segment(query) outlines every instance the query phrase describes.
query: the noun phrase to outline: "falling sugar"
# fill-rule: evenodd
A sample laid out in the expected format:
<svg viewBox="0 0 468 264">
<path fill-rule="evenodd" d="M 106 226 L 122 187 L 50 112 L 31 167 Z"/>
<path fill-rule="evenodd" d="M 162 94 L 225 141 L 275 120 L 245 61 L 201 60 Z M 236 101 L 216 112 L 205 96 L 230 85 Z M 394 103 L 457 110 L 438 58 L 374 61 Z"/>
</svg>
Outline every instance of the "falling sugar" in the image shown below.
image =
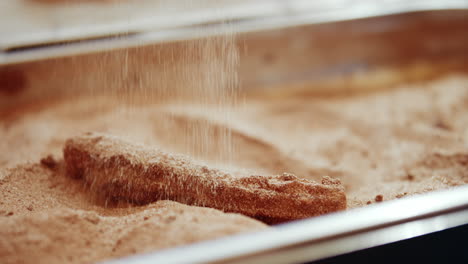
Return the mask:
<svg viewBox="0 0 468 264">
<path fill-rule="evenodd" d="M 231 25 L 226 22 L 216 36 L 189 40 L 175 43 L 130 49 L 104 54 L 106 60 L 114 60 L 120 67 L 116 69 L 116 77 L 107 83 L 108 89 L 125 107 L 123 114 L 127 119 L 138 113 L 138 109 L 143 105 L 161 105 L 161 109 L 165 114 L 157 120 L 159 128 L 177 136 L 165 138 L 164 146 L 177 146 L 179 151 L 198 159 L 204 159 L 208 157 L 212 161 L 219 163 L 229 163 L 233 154 L 233 145 L 229 123 L 238 98 L 238 75 L 239 57 L 235 35 Z M 111 71 L 115 69 L 103 68 L 102 71 Z M 199 30 L 198 35 L 203 36 L 204 32 Z"/>
</svg>

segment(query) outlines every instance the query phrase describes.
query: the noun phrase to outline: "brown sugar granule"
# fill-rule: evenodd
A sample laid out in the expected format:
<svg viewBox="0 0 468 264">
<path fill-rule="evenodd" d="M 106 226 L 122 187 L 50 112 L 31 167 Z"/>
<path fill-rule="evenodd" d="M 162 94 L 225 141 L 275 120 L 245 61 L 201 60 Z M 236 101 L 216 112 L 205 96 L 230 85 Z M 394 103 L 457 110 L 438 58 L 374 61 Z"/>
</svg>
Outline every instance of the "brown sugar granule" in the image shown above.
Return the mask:
<svg viewBox="0 0 468 264">
<path fill-rule="evenodd" d="M 376 195 L 375 200 L 377 202 L 382 202 L 383 200 L 383 195 L 379 194 L 380 195 Z"/>
<path fill-rule="evenodd" d="M 54 169 L 56 168 L 58 163 L 57 162 L 53 157 L 54 156 L 49 155 L 46 157 L 41 159 L 40 162 L 42 165 L 50 169 Z"/>
<path fill-rule="evenodd" d="M 284 174 L 276 176 L 255 176 L 237 177 L 224 172 L 201 165 L 181 155 L 174 155 L 130 143 L 117 137 L 95 133 L 87 134 L 67 140 L 64 149 L 64 156 L 67 174 L 75 178 L 81 178 L 87 182 L 92 190 L 111 200 L 123 200 L 141 204 L 148 203 L 158 200 L 172 200 L 187 204 L 215 208 L 227 212 L 239 213 L 259 219 L 268 223 L 274 223 L 309 217 L 346 209 L 346 198 L 342 187 L 339 181 L 325 177 L 321 184 L 313 181 L 299 178 L 291 174 Z"/>
<path fill-rule="evenodd" d="M 434 123 L 434 127 L 438 128 L 438 129 L 450 131 L 454 129 L 452 127 L 451 125 L 447 123 L 448 122 L 440 119 L 438 120 Z"/>
<path fill-rule="evenodd" d="M 416 178 L 415 177 L 413 174 L 409 173 L 406 175 L 406 178 L 407 180 L 412 181 Z"/>
<path fill-rule="evenodd" d="M 407 195 L 409 193 L 405 192 L 403 193 L 398 194 L 394 197 L 398 198 L 401 198 Z"/>
</svg>

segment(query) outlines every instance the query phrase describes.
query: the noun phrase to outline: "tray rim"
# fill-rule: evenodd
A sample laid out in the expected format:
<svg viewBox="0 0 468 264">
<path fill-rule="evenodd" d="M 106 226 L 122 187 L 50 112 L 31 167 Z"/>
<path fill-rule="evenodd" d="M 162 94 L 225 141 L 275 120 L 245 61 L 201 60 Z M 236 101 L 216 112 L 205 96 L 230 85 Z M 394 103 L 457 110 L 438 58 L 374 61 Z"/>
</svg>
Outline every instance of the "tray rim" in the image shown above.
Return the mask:
<svg viewBox="0 0 468 264">
<path fill-rule="evenodd" d="M 237 235 L 169 249 L 147 254 L 142 254 L 105 262 L 109 264 L 127 263 L 132 264 L 161 263 L 281 263 L 300 262 L 317 260 L 415 237 L 463 225 L 468 223 L 468 184 L 449 189 L 436 191 L 412 196 L 313 218 L 301 220 L 275 226 L 267 230 Z M 308 252 L 308 254 L 297 254 L 297 252 Z"/>
<path fill-rule="evenodd" d="M 245 14 L 241 12 L 225 17 L 210 18 L 205 24 L 201 21 L 165 28 L 145 28 L 140 31 L 131 30 L 115 31 L 113 35 L 97 35 L 87 36 L 89 39 L 77 39 L 63 43 L 50 44 L 28 46 L 11 49 L 0 48 L 0 65 L 16 64 L 21 63 L 56 58 L 145 46 L 153 44 L 166 43 L 216 36 L 226 33 L 239 34 L 289 28 L 298 26 L 328 23 L 411 13 L 434 11 L 468 11 L 468 0 L 448 0 L 444 1 L 428 0 L 405 1 L 391 0 L 382 5 L 374 1 L 365 0 L 359 5 L 355 5 L 349 8 L 341 8 L 341 5 L 337 6 L 329 5 L 317 12 L 312 12 L 312 6 L 303 0 L 294 0 L 283 9 L 275 7 L 271 13 L 258 11 L 257 13 L 250 11 Z M 264 0 L 256 9 L 260 9 L 266 2 L 271 1 L 277 5 L 277 1 L 271 0 Z M 305 5 L 304 11 L 300 9 L 300 5 Z M 333 3 L 341 1 L 334 0 Z"/>
</svg>

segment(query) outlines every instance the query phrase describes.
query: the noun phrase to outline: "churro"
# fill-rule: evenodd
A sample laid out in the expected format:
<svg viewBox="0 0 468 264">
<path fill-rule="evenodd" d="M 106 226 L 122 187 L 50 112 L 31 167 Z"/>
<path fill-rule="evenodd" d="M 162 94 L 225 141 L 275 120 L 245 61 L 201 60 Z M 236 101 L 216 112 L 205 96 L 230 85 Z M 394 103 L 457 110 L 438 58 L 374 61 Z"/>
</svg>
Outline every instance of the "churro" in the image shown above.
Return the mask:
<svg viewBox="0 0 468 264">
<path fill-rule="evenodd" d="M 294 175 L 285 173 L 277 176 L 235 176 L 217 169 L 211 169 L 184 156 L 165 153 L 158 150 L 130 143 L 120 138 L 108 135 L 96 133 L 87 134 L 66 140 L 64 151 L 64 156 L 67 174 L 75 178 L 82 178 L 96 192 L 111 200 L 125 200 L 130 202 L 142 204 L 160 200 L 171 200 L 187 204 L 215 208 L 227 212 L 239 213 L 256 218 L 268 223 L 275 223 L 315 216 L 345 209 L 346 205 L 346 197 L 339 181 L 325 176 L 321 183 L 299 178 Z"/>
</svg>

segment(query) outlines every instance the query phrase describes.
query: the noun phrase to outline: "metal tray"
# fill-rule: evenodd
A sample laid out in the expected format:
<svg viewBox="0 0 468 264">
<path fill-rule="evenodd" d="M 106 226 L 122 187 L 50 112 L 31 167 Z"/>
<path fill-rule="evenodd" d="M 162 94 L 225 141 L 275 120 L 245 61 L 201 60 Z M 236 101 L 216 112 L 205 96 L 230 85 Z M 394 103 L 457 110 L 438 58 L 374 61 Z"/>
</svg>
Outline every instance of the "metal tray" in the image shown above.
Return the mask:
<svg viewBox="0 0 468 264">
<path fill-rule="evenodd" d="M 240 74 L 245 90 L 273 89 L 277 86 L 278 93 L 284 92 L 285 84 L 289 88 L 288 92 L 303 91 L 322 93 L 343 92 L 339 89 L 377 89 L 394 85 L 400 82 L 417 81 L 456 71 L 467 72 L 468 36 L 468 11 L 441 11 L 397 15 L 315 25 L 302 25 L 297 27 L 250 33 L 240 36 L 248 50 L 241 57 L 242 66 Z M 424 194 L 333 214 L 276 226 L 266 231 L 235 236 L 108 262 L 113 263 L 294 263 L 314 261 L 368 248 L 374 247 L 468 224 L 468 185 L 448 190 Z M 356 73 L 383 70 L 394 71 L 395 75 L 390 79 L 373 81 L 345 78 Z M 347 43 L 344 45 L 323 45 L 329 43 Z"/>
<path fill-rule="evenodd" d="M 276 89 L 280 95 L 287 85 L 287 92 L 304 92 L 331 93 L 357 89 L 377 89 L 403 82 L 423 80 L 455 71 L 468 72 L 468 10 L 426 11 L 441 8 L 440 1 L 423 1 L 434 5 L 421 5 L 422 1 L 416 1 L 405 9 L 401 9 L 403 1 L 393 1 L 387 9 L 362 8 L 360 14 L 341 9 L 328 10 L 328 16 L 283 13 L 265 17 L 237 21 L 238 44 L 241 48 L 241 65 L 239 73 L 244 91 L 254 94 L 263 89 Z M 276 226 L 266 231 L 230 237 L 113 261 L 108 263 L 284 263 L 311 261 L 447 229 L 468 223 L 468 185 L 447 190 L 410 197 L 343 212 Z M 136 64 L 144 59 L 148 51 L 158 50 L 162 61 L 177 53 L 181 43 L 219 34 L 219 28 L 225 24 L 214 24 L 150 31 L 113 38 L 4 50 L 0 57 L 0 76 L 18 78 L 23 93 L 15 96 L 0 95 L 0 111 L 8 111 L 20 104 L 27 104 L 38 100 L 39 95 L 45 98 L 78 92 L 87 86 L 105 85 L 108 80 L 102 76 L 102 69 L 112 69 L 114 61 L 102 60 L 111 56 L 128 56 Z M 356 78 L 362 73 L 383 71 L 394 73 L 389 77 L 377 80 Z M 71 75 L 64 74 L 67 67 L 87 62 L 88 68 L 73 68 L 75 79 L 66 79 Z M 466 1 L 447 1 L 446 9 L 466 7 Z M 127 74 L 143 74 L 140 67 L 134 69 L 129 66 Z M 45 72 L 54 73 L 48 78 Z M 68 88 L 64 92 L 64 82 Z M 66 56 L 84 54 L 72 57 Z"/>
<path fill-rule="evenodd" d="M 31 0 L 25 1 L 5 0 L 0 3 L 0 65 L 108 50 L 140 46 L 157 43 L 184 40 L 217 35 L 226 30 L 226 23 L 233 23 L 232 32 L 241 33 L 292 27 L 301 25 L 325 23 L 404 13 L 438 10 L 462 10 L 468 8 L 468 0 L 415 0 L 411 1 L 387 0 L 384 4 L 371 0 L 335 0 L 321 1 L 293 0 L 288 1 L 268 0 L 245 1 L 225 0 L 214 1 L 208 0 L 199 0 L 195 5 L 192 1 L 182 0 L 177 1 L 159 0 L 139 0 L 137 5 L 134 0 L 118 1 L 86 1 L 79 3 L 66 2 L 61 4 L 44 4 L 51 0 Z M 179 19 L 173 19 L 176 15 Z"/>
<path fill-rule="evenodd" d="M 311 17 L 291 15 L 233 21 L 228 27 L 237 33 L 236 41 L 239 48 L 240 61 L 239 74 L 244 92 L 255 93 L 264 89 L 277 90 L 279 94 L 283 92 L 312 92 L 329 94 L 385 88 L 399 83 L 422 80 L 457 71 L 468 72 L 468 9 L 447 10 L 401 13 L 382 16 L 369 12 L 362 18 L 349 20 L 344 11 L 326 20 L 327 16 L 317 18 L 315 13 L 311 13 Z M 136 35 L 31 47 L 0 52 L 0 83 L 8 86 L 9 93 L 0 93 L 0 114 L 22 104 L 36 102 L 38 98 L 52 100 L 61 96 L 80 95 L 89 92 L 96 93 L 95 87 L 110 87 L 114 90 L 126 89 L 137 81 L 140 87 L 154 86 L 154 78 L 148 78 L 156 72 L 166 72 L 173 65 L 187 63 L 181 59 L 176 54 L 185 54 L 188 46 L 203 45 L 203 39 L 218 35 L 226 28 L 226 23 L 144 32 Z M 173 83 L 174 74 L 158 75 L 158 85 Z M 367 76 L 379 76 L 374 79 Z"/>
</svg>

